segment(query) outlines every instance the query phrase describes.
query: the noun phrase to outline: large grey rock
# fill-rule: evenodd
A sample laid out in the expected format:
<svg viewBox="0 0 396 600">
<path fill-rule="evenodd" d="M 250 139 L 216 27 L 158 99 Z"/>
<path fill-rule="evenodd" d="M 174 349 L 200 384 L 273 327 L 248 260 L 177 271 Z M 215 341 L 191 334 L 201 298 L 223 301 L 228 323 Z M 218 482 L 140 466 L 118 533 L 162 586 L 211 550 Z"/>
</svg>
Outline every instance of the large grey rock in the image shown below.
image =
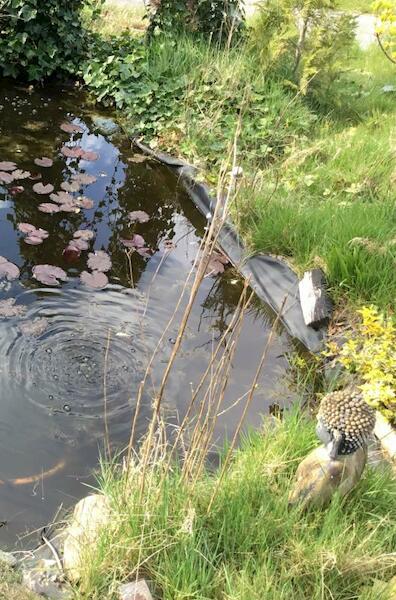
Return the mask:
<svg viewBox="0 0 396 600">
<path fill-rule="evenodd" d="M 13 554 L 0 550 L 0 563 L 3 565 L 7 565 L 7 566 L 12 568 L 16 566 L 18 561 L 17 560 Z"/>
<path fill-rule="evenodd" d="M 23 585 L 31 591 L 50 600 L 71 600 L 74 595 L 71 588 L 57 568 L 56 561 L 43 561 L 38 561 L 36 568 L 29 570 L 23 570 Z"/>
<path fill-rule="evenodd" d="M 118 590 L 118 595 L 120 600 L 153 600 L 152 596 L 146 581 L 143 579 L 136 582 L 127 583 L 120 586 Z"/>
<path fill-rule="evenodd" d="M 84 558 L 92 545 L 94 545 L 101 531 L 110 522 L 110 510 L 107 498 L 99 494 L 86 497 L 79 502 L 75 508 L 70 526 L 67 529 L 63 549 L 63 562 L 65 571 L 69 579 L 76 582 L 80 579 L 83 566 Z"/>
</svg>

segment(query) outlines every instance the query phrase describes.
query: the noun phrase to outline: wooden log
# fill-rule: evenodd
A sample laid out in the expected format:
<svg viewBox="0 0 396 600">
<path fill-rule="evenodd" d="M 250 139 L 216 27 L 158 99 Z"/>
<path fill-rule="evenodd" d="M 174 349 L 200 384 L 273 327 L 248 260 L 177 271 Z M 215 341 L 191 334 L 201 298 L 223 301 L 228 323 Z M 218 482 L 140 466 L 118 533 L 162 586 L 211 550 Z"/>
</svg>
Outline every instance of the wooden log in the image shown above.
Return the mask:
<svg viewBox="0 0 396 600">
<path fill-rule="evenodd" d="M 304 319 L 306 325 L 314 328 L 318 328 L 328 322 L 331 316 L 332 310 L 332 305 L 326 289 L 326 282 L 323 272 L 319 269 L 314 269 L 304 273 L 303 279 L 299 282 L 299 288 L 300 302 Z"/>
</svg>

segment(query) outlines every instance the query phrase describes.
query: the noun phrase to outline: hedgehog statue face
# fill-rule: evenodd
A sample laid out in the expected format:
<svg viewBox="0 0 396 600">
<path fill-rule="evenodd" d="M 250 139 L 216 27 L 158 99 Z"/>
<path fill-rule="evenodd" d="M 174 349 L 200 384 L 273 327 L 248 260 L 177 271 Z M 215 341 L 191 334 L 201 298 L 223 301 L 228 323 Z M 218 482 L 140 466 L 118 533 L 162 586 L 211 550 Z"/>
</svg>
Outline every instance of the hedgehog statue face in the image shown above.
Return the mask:
<svg viewBox="0 0 396 600">
<path fill-rule="evenodd" d="M 318 437 L 326 446 L 332 459 L 354 453 L 359 449 L 366 446 L 368 439 L 374 428 L 375 422 L 375 412 L 367 405 L 358 389 L 347 389 L 328 394 L 322 399 L 317 418 L 317 425 L 316 432 Z"/>
</svg>

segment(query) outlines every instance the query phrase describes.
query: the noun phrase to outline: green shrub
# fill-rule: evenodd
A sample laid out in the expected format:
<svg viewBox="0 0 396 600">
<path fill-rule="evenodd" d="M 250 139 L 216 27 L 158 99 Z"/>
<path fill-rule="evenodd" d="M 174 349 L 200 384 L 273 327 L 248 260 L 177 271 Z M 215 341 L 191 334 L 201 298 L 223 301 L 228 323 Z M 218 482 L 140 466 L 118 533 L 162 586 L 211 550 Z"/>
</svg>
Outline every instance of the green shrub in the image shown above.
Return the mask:
<svg viewBox="0 0 396 600">
<path fill-rule="evenodd" d="M 31 0 L 5 0 L 0 6 L 0 74 L 30 81 L 41 80 L 52 75 L 59 70 L 68 73 L 74 73 L 84 47 L 85 32 L 82 23 L 81 11 L 86 5 L 93 13 L 100 2 L 96 0 Z"/>
</svg>

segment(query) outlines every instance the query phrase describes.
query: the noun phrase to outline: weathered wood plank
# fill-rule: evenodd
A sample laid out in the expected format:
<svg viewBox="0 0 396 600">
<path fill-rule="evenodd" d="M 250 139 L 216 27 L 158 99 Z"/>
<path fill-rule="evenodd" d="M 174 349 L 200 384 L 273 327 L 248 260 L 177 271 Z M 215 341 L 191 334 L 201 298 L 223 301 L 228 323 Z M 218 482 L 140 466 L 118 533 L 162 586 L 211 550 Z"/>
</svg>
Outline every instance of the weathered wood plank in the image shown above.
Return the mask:
<svg viewBox="0 0 396 600">
<path fill-rule="evenodd" d="M 300 302 L 304 319 L 306 325 L 315 328 L 319 327 L 330 319 L 332 311 L 332 304 L 326 290 L 326 282 L 323 272 L 319 269 L 314 269 L 304 273 L 303 279 L 299 282 L 299 288 Z"/>
</svg>

